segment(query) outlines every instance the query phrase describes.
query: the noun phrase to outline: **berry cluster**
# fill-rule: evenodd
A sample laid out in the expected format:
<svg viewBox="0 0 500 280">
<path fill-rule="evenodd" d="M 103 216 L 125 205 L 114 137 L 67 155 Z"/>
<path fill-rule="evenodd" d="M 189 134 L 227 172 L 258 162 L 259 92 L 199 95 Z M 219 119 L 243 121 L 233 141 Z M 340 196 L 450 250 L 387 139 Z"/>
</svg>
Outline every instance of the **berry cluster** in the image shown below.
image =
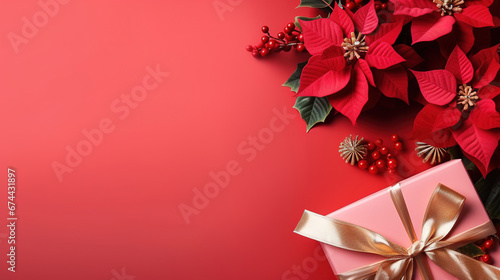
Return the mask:
<svg viewBox="0 0 500 280">
<path fill-rule="evenodd" d="M 376 174 L 382 172 L 387 169 L 390 174 L 396 173 L 396 169 L 398 165 L 398 161 L 394 157 L 387 146 L 382 143 L 384 143 L 382 139 L 378 139 L 374 142 L 370 141 L 366 144 L 370 155 L 363 159 L 358 162 L 358 167 L 362 169 L 367 169 L 372 174 Z M 397 134 L 391 135 L 391 139 L 394 144 L 395 155 L 405 148 L 404 147 Z"/>
<path fill-rule="evenodd" d="M 345 7 L 350 10 L 354 12 L 356 9 L 360 8 L 369 2 L 370 1 L 362 0 L 346 0 Z M 378 0 L 374 2 L 375 6 L 375 8 L 377 12 L 381 10 L 387 10 L 387 1 L 383 2 Z"/>
<path fill-rule="evenodd" d="M 298 30 L 293 22 L 289 22 L 284 28 L 283 31 L 277 33 L 276 37 L 272 36 L 269 32 L 269 27 L 265 26 L 261 27 L 261 31 L 267 35 L 262 36 L 260 42 L 255 46 L 249 45 L 246 47 L 247 51 L 252 52 L 253 57 L 262 57 L 266 56 L 272 52 L 276 52 L 278 53 L 282 51 L 288 52 L 294 47 L 298 52 L 302 52 L 305 50 L 303 34 Z"/>
<path fill-rule="evenodd" d="M 495 244 L 494 243 L 493 236 L 491 236 L 487 238 L 480 241 L 475 244 L 478 245 L 485 254 L 479 257 L 476 257 L 476 260 L 477 259 L 484 262 L 488 264 L 490 264 L 492 263 L 492 259 L 490 255 L 487 253 L 493 248 Z"/>
</svg>

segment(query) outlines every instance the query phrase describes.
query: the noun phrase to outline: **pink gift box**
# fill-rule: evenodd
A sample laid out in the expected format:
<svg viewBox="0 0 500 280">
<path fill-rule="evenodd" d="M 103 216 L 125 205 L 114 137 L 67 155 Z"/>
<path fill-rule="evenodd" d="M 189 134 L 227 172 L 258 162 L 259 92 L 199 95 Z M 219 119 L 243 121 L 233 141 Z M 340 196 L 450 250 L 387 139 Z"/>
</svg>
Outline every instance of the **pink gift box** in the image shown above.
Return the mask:
<svg viewBox="0 0 500 280">
<path fill-rule="evenodd" d="M 453 160 L 437 166 L 400 182 L 401 188 L 418 238 L 420 238 L 423 219 L 429 199 L 434 191 L 435 187 L 440 183 L 445 185 L 466 197 L 466 201 L 459 220 L 455 227 L 450 234 L 450 237 L 487 222 L 489 218 L 463 165 L 460 160 Z M 404 228 L 389 194 L 389 188 L 386 188 L 326 216 L 352 223 L 372 230 L 381 234 L 393 242 L 407 248 L 411 246 L 411 242 Z M 339 274 L 383 260 L 385 258 L 375 255 L 350 251 L 320 243 L 335 274 Z M 428 260 L 431 271 L 435 279 L 444 280 L 454 280 L 455 278 Z M 413 279 L 418 280 L 423 279 L 416 270 Z"/>
</svg>

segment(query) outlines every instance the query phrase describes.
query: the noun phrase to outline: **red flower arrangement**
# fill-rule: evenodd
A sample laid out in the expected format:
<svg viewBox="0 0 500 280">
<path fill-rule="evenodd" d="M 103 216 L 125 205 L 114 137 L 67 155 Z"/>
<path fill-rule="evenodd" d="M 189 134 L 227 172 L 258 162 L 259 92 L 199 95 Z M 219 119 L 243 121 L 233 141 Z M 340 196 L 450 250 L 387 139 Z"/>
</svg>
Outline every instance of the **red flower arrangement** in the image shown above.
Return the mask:
<svg viewBox="0 0 500 280">
<path fill-rule="evenodd" d="M 311 56 L 308 61 L 298 65 L 296 70 L 285 84 L 298 94 L 295 107 L 306 122 L 308 131 L 317 124 L 324 121 L 328 115 L 339 113 L 349 118 L 354 126 L 359 115 L 376 102 L 384 102 L 388 98 L 379 98 L 381 95 L 402 100 L 401 104 L 413 102 L 423 103 L 423 108 L 415 118 L 412 138 L 420 144 L 436 149 L 449 148 L 449 152 L 469 160 L 482 172 L 483 176 L 500 167 L 500 60 L 499 55 L 500 33 L 500 1 L 486 0 L 391 0 L 385 2 L 370 0 L 301 0 L 300 7 L 320 8 L 328 13 L 327 17 L 306 18 L 300 17 L 294 24 L 295 33 L 300 34 L 300 41 Z M 408 84 L 419 84 L 413 88 Z M 292 37 L 294 33 L 285 34 Z"/>
</svg>

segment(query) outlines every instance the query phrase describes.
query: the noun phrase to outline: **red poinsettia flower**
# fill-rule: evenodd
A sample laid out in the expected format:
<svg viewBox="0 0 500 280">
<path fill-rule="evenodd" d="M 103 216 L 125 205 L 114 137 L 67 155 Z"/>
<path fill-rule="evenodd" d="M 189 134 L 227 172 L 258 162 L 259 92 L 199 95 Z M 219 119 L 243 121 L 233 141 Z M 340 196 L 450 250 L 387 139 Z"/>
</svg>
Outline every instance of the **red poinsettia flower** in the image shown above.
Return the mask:
<svg viewBox="0 0 500 280">
<path fill-rule="evenodd" d="M 488 8 L 493 2 L 493 0 L 389 0 L 395 4 L 394 14 L 399 15 L 407 15 L 413 17 L 411 29 L 413 44 L 424 41 L 432 41 L 451 32 L 455 23 L 458 24 L 454 27 L 459 30 L 459 34 L 464 35 L 459 38 L 460 47 L 467 53 L 474 43 L 474 36 L 472 32 L 472 27 L 481 27 L 494 26 L 492 15 Z"/>
<path fill-rule="evenodd" d="M 423 96 L 428 103 L 419 113 L 414 122 L 413 137 L 437 147 L 449 147 L 458 143 L 465 155 L 475 162 L 484 174 L 488 172 L 491 160 L 500 139 L 500 114 L 497 110 L 497 106 L 493 99 L 500 94 L 500 88 L 490 84 L 495 78 L 500 68 L 498 46 L 499 45 L 480 51 L 469 59 L 457 45 L 449 58 L 444 70 L 422 71 L 412 71 L 416 78 Z"/>
<path fill-rule="evenodd" d="M 362 109 L 368 100 L 369 85 L 376 86 L 387 96 L 398 98 L 408 102 L 406 71 L 399 64 L 405 61 L 392 47 L 402 28 L 402 21 L 378 25 L 378 19 L 373 1 L 361 8 L 351 17 L 335 3 L 332 13 L 329 18 L 323 18 L 310 21 L 300 21 L 302 28 L 306 48 L 312 56 L 302 71 L 298 96 L 313 96 L 320 97 L 329 96 L 330 103 L 336 110 L 349 118 L 354 125 Z"/>
</svg>

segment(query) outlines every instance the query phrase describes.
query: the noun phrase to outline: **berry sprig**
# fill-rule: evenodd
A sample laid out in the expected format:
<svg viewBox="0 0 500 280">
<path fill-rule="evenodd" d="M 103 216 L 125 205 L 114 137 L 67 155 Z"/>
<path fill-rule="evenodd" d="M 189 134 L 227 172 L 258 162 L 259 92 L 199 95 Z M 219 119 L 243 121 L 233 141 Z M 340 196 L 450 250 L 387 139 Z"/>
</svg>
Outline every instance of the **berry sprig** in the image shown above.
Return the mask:
<svg viewBox="0 0 500 280">
<path fill-rule="evenodd" d="M 354 12 L 356 10 L 362 7 L 370 1 L 362 0 L 346 0 L 345 3 L 345 7 L 350 10 Z M 382 1 L 376 0 L 378 1 L 374 1 L 375 7 L 375 9 L 377 12 L 382 10 L 386 10 L 388 9 L 387 4 L 388 1 Z"/>
<path fill-rule="evenodd" d="M 484 262 L 488 264 L 492 264 L 493 260 L 492 261 L 491 255 L 488 254 L 489 251 L 494 248 L 495 244 L 494 241 L 493 236 L 489 236 L 489 237 L 480 241 L 475 244 L 478 245 L 485 254 L 481 256 L 474 258 L 476 259 Z"/>
<path fill-rule="evenodd" d="M 262 26 L 261 31 L 267 35 L 262 36 L 260 41 L 256 46 L 249 45 L 246 47 L 247 51 L 251 52 L 254 57 L 263 57 L 268 55 L 272 52 L 278 53 L 282 51 L 289 52 L 293 47 L 299 52 L 305 51 L 304 41 L 303 34 L 298 30 L 293 22 L 289 22 L 284 28 L 283 31 L 277 33 L 276 37 L 272 36 L 269 32 L 269 27 L 265 26 Z"/>
</svg>

